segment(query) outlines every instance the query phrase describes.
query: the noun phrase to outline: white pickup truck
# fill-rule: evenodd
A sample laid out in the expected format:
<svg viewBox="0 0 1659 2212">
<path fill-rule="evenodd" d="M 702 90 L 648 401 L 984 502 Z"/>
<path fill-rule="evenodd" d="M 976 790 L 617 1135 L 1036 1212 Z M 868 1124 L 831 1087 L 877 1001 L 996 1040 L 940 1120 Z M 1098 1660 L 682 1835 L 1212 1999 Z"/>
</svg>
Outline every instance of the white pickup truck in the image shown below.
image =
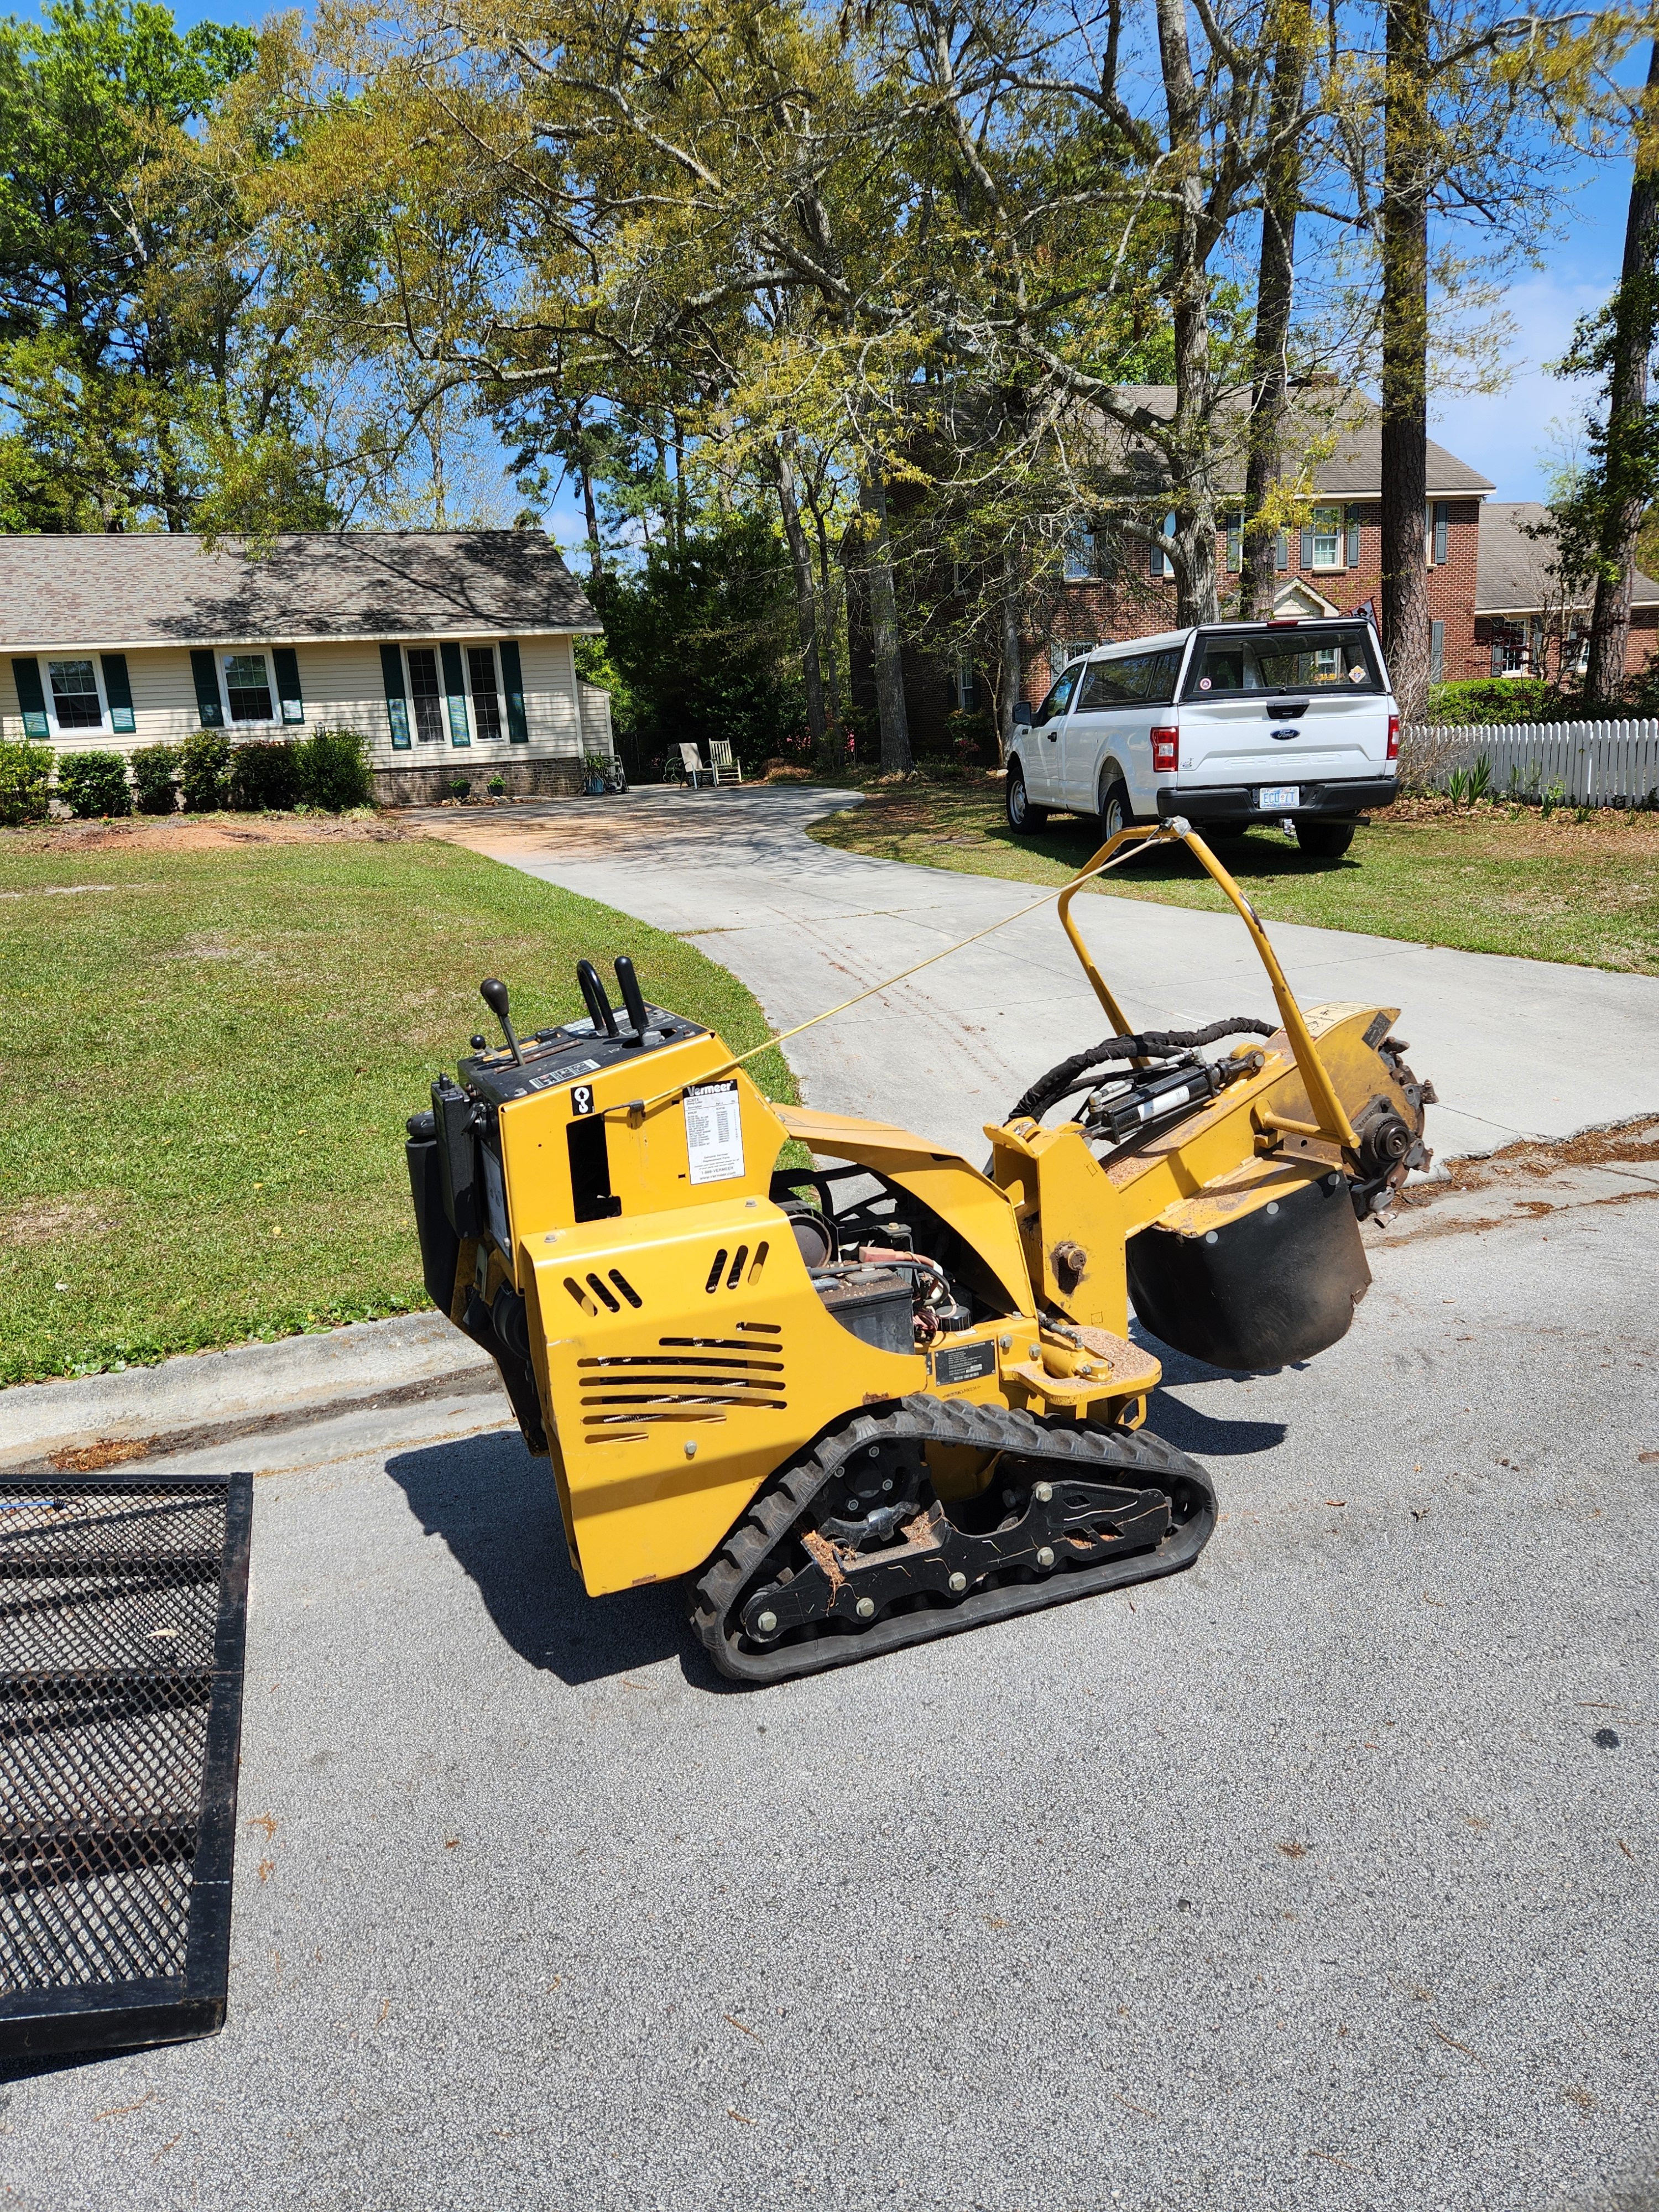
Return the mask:
<svg viewBox="0 0 1659 2212">
<path fill-rule="evenodd" d="M 1039 708 L 1019 702 L 1006 779 L 1008 821 L 1017 833 L 1040 828 L 1052 810 L 1097 816 L 1106 836 L 1136 820 L 1183 816 L 1205 832 L 1240 831 L 1253 820 L 1290 823 L 1303 851 L 1328 859 L 1346 852 L 1361 811 L 1389 805 L 1397 794 L 1399 716 L 1376 635 L 1369 621 L 1356 617 L 1208 624 L 1098 648 L 1064 668 Z"/>
</svg>

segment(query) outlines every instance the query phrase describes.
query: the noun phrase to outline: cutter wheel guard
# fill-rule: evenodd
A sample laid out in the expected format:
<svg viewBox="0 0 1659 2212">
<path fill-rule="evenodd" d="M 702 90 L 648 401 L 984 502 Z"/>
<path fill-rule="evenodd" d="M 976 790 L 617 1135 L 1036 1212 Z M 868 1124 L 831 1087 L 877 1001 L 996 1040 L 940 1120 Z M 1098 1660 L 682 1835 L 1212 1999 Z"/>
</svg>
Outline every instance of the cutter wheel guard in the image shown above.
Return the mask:
<svg viewBox="0 0 1659 2212">
<path fill-rule="evenodd" d="M 408 1161 L 426 1285 L 435 1304 L 496 1360 L 529 1449 L 551 1458 L 572 1561 L 592 1596 L 689 1576 L 691 1629 L 724 1674 L 770 1682 L 1180 1570 L 1197 1557 L 1215 1523 L 1215 1495 L 1198 1464 L 1142 1429 L 1159 1361 L 1127 1334 L 1131 1307 L 1150 1335 L 1206 1363 L 1260 1370 L 1310 1358 L 1344 1335 L 1370 1280 L 1358 1224 L 1429 1159 L 1422 1133 L 1431 1090 L 1412 1077 L 1388 1006 L 1297 1006 L 1255 911 L 1202 841 L 1182 821 L 1122 830 L 1059 896 L 1058 915 L 1111 1030 L 1055 1066 L 994 1126 L 983 1166 L 896 1126 L 769 1104 L 716 1035 L 643 997 L 630 961 L 617 960 L 618 1008 L 590 962 L 577 964 L 586 1018 L 519 1037 L 500 981 L 481 987 L 505 1036 L 433 1084 L 430 1110 L 410 1116 Z M 1081 884 L 1154 843 L 1183 841 L 1237 911 L 1265 968 L 1276 1018 L 1234 1018 L 1192 1030 L 1134 1033 L 1096 966 L 1071 908 Z M 792 1138 L 811 1152 L 811 1167 L 778 1165 Z"/>
</svg>

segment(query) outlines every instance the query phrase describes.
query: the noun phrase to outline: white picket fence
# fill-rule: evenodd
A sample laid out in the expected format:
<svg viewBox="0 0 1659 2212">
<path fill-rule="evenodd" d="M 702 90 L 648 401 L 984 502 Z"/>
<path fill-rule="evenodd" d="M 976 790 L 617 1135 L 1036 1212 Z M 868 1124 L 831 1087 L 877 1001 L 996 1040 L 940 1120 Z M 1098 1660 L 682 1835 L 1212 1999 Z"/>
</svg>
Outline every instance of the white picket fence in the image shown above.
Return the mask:
<svg viewBox="0 0 1659 2212">
<path fill-rule="evenodd" d="M 1540 799 L 1554 792 L 1571 803 L 1584 805 L 1659 804 L 1659 719 L 1459 726 L 1427 725 L 1407 730 L 1401 759 L 1403 781 L 1443 789 L 1454 771 L 1472 769 L 1482 757 L 1489 763 L 1492 796 L 1500 798 L 1511 793 Z"/>
</svg>

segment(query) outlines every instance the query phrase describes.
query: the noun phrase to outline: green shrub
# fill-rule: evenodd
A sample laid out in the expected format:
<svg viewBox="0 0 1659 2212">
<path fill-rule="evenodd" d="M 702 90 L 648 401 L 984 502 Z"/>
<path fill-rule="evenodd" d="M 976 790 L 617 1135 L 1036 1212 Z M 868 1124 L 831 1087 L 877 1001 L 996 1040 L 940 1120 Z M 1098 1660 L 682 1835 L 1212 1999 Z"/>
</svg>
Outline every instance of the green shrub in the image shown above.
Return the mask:
<svg viewBox="0 0 1659 2212">
<path fill-rule="evenodd" d="M 132 810 L 124 757 L 112 750 L 102 749 L 61 754 L 57 760 L 57 792 L 76 818 L 128 816 Z"/>
<path fill-rule="evenodd" d="M 1470 807 L 1492 796 L 1492 769 L 1489 757 L 1482 754 L 1471 768 L 1453 769 L 1448 779 L 1446 791 L 1455 806 Z"/>
<path fill-rule="evenodd" d="M 130 759 L 138 811 L 149 815 L 166 815 L 175 811 L 178 802 L 177 775 L 179 762 L 179 748 L 164 744 L 157 744 L 136 750 Z"/>
<path fill-rule="evenodd" d="M 232 748 L 223 732 L 203 729 L 192 734 L 181 748 L 179 765 L 183 804 L 187 810 L 198 812 L 216 811 L 224 805 Z"/>
<path fill-rule="evenodd" d="M 1429 712 L 1431 721 L 1457 725 L 1524 723 L 1559 718 L 1564 703 L 1552 685 L 1543 679 L 1516 677 L 1448 682 L 1431 687 Z"/>
<path fill-rule="evenodd" d="M 487 787 L 489 793 L 495 797 L 505 795 L 507 789 L 506 781 L 502 775 L 496 774 L 489 778 Z"/>
<path fill-rule="evenodd" d="M 290 740 L 278 739 L 249 742 L 237 746 L 232 757 L 228 781 L 229 805 L 235 810 L 247 811 L 286 811 L 294 807 L 300 794 L 296 754 L 299 748 Z"/>
<path fill-rule="evenodd" d="M 0 825 L 15 826 L 46 819 L 49 810 L 49 787 L 55 757 L 51 745 L 26 739 L 14 742 L 0 741 Z"/>
<path fill-rule="evenodd" d="M 320 729 L 293 748 L 298 798 L 308 805 L 334 813 L 374 804 L 374 787 L 366 740 L 357 732 L 343 729 Z"/>
</svg>

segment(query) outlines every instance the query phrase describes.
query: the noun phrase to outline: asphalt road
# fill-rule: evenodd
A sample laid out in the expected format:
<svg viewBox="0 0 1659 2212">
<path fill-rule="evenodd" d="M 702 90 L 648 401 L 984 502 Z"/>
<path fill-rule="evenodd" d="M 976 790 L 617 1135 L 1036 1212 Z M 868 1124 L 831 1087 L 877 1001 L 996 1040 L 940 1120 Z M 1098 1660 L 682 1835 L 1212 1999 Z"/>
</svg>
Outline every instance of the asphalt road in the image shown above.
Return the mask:
<svg viewBox="0 0 1659 2212">
<path fill-rule="evenodd" d="M 0 2091 L 0 2203 L 71 2212 L 205 2204 L 332 2208 L 942 2207 L 957 2212 L 1105 2212 L 1107 2208 L 1647 2208 L 1659 2203 L 1654 1972 L 1659 1708 L 1650 1626 L 1659 1417 L 1650 1321 L 1652 1208 L 1638 1200 L 1389 1247 L 1351 1337 L 1307 1370 L 1244 1381 L 1175 1364 L 1153 1425 L 1208 1463 L 1225 1517 L 1193 1572 L 793 1686 L 733 1692 L 688 1653 L 671 1589 L 588 1602 L 566 1565 L 549 1479 L 483 1407 L 375 1451 L 355 1431 L 272 1443 L 258 1485 L 230 2024 L 216 2041 L 10 2076 Z"/>
<path fill-rule="evenodd" d="M 229 2025 L 211 2042 L 0 2076 L 0 2206 L 79 2212 L 204 2205 L 487 2212 L 808 2205 L 1012 2212 L 1364 2208 L 1364 2212 L 1653 2212 L 1659 2205 L 1656 1966 L 1659 1701 L 1651 1628 L 1659 1413 L 1652 1316 L 1659 1169 L 1568 1177 L 1553 1214 L 1482 1195 L 1374 1249 L 1375 1285 L 1346 1340 L 1304 1370 L 1241 1379 L 1170 1360 L 1152 1425 L 1206 1462 L 1224 1517 L 1194 1571 L 797 1684 L 735 1692 L 690 1654 L 669 1588 L 587 1601 L 568 1567 L 551 1484 L 488 1398 L 463 1395 L 198 1454 L 258 1468 Z"/>
</svg>

